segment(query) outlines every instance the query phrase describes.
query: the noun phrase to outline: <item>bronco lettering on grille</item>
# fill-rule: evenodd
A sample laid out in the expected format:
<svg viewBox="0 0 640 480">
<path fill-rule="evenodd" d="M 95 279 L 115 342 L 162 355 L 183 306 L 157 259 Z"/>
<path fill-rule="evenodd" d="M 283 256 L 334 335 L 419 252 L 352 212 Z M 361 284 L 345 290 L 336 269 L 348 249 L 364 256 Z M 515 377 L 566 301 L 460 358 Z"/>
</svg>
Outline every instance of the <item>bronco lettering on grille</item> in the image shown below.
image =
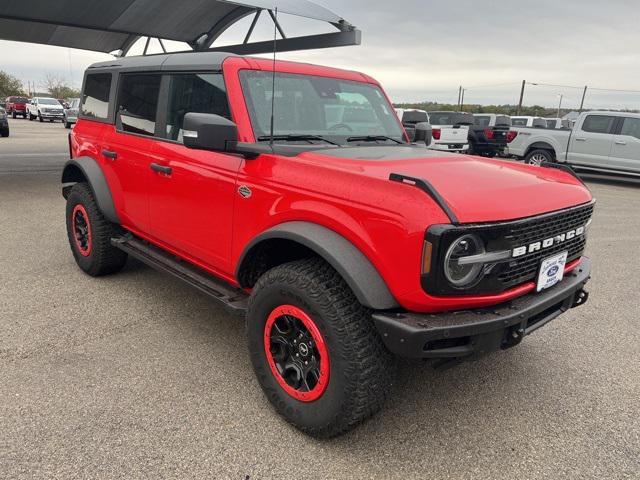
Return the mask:
<svg viewBox="0 0 640 480">
<path fill-rule="evenodd" d="M 540 250 L 545 249 L 583 235 L 585 231 L 585 227 L 583 226 L 562 234 L 557 235 L 553 237 L 529 244 L 528 246 L 522 246 L 512 249 L 512 257 L 514 258 L 522 256 L 528 253 L 532 253 Z"/>
</svg>

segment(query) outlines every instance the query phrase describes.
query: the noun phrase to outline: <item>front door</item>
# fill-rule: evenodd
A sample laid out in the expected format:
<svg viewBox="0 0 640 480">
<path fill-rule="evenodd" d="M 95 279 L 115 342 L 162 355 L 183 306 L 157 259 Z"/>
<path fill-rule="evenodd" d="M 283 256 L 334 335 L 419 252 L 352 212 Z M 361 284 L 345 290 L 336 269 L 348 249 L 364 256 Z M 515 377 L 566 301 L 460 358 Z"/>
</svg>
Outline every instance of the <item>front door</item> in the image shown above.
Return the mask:
<svg viewBox="0 0 640 480">
<path fill-rule="evenodd" d="M 596 114 L 592 115 L 588 115 L 584 120 L 582 125 L 572 133 L 569 147 L 568 158 L 569 163 L 579 165 L 606 168 L 608 164 L 613 142 L 613 129 L 616 120 L 616 116 L 599 115 Z"/>
<path fill-rule="evenodd" d="M 609 162 L 612 169 L 636 173 L 640 173 L 640 118 L 625 117 L 620 119 L 621 123 L 617 130 L 618 133 L 614 136 L 612 149 Z"/>
<path fill-rule="evenodd" d="M 184 117 L 186 113 L 211 113 L 230 118 L 224 80 L 221 73 L 178 73 L 165 76 L 165 88 L 168 93 L 161 103 L 161 108 L 167 117 L 161 135 L 165 140 L 157 142 L 155 153 L 159 159 L 161 169 L 153 171 L 149 185 L 149 204 L 152 235 L 163 243 L 221 273 L 230 272 L 230 258 L 233 208 L 236 197 L 236 183 L 237 173 L 243 159 L 236 155 L 189 149 L 182 144 Z"/>
</svg>

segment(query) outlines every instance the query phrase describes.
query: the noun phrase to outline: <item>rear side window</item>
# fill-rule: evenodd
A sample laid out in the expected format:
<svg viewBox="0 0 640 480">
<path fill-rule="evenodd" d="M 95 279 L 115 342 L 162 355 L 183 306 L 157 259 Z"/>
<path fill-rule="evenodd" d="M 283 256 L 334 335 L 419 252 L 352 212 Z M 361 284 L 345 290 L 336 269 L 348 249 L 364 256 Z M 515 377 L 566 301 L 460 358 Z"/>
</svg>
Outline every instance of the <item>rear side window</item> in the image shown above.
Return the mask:
<svg viewBox="0 0 640 480">
<path fill-rule="evenodd" d="M 526 127 L 528 122 L 527 119 L 512 119 L 512 126 L 522 126 Z"/>
<path fill-rule="evenodd" d="M 124 75 L 121 80 L 121 84 L 118 97 L 118 128 L 126 132 L 144 135 L 153 136 L 155 132 L 158 101 L 161 79 L 161 75 L 157 74 L 147 74 L 133 75 Z"/>
<path fill-rule="evenodd" d="M 620 135 L 624 135 L 634 137 L 640 140 L 640 119 L 636 118 L 628 118 L 624 118 L 624 119 Z"/>
<path fill-rule="evenodd" d="M 166 138 L 175 141 L 183 141 L 183 126 L 186 113 L 203 113 L 219 115 L 228 119 L 231 118 L 223 76 L 219 73 L 190 73 L 188 74 L 178 74 L 170 75 L 169 99 L 167 109 Z"/>
<path fill-rule="evenodd" d="M 616 117 L 611 116 L 599 115 L 589 115 L 585 120 L 582 127 L 583 131 L 591 133 L 597 133 L 606 134 L 611 133 L 611 129 Z"/>
<path fill-rule="evenodd" d="M 81 111 L 82 115 L 88 118 L 104 120 L 108 118 L 109 99 L 111 87 L 112 74 L 108 73 L 102 74 L 90 74 L 86 77 L 82 100 L 82 106 Z"/>
<path fill-rule="evenodd" d="M 491 121 L 491 117 L 489 116 L 474 116 L 474 125 L 476 126 L 483 127 L 487 127 L 489 126 Z"/>
</svg>

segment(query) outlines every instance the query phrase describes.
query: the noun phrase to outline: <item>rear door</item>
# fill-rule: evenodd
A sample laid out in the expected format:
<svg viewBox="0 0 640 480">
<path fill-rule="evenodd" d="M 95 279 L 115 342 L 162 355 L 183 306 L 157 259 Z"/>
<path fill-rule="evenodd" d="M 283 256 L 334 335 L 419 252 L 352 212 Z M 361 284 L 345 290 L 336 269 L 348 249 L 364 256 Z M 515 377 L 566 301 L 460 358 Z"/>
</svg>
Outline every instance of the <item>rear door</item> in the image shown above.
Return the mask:
<svg viewBox="0 0 640 480">
<path fill-rule="evenodd" d="M 640 173 L 640 118 L 626 117 L 621 117 L 613 139 L 613 144 L 609 161 L 611 168 L 618 170 Z"/>
<path fill-rule="evenodd" d="M 612 148 L 614 136 L 613 133 L 617 117 L 609 115 L 590 114 L 586 116 L 581 126 L 572 134 L 567 158 L 569 163 L 580 165 L 607 168 Z"/>
<path fill-rule="evenodd" d="M 237 196 L 236 189 L 237 173 L 243 160 L 241 156 L 209 151 L 190 149 L 183 145 L 183 124 L 186 113 L 210 113 L 231 119 L 223 76 L 221 72 L 167 73 L 164 78 L 161 105 L 163 130 L 159 135 L 165 140 L 157 142 L 156 154 L 158 158 L 157 162 L 167 169 L 168 173 L 152 172 L 149 187 L 149 200 L 151 231 L 153 236 L 174 249 L 222 274 L 230 272 L 233 208 Z"/>
<path fill-rule="evenodd" d="M 149 231 L 149 214 L 148 191 L 151 174 L 149 165 L 155 161 L 155 143 L 154 136 L 156 132 L 158 102 L 161 78 L 160 73 L 136 73 L 134 74 L 122 74 L 120 78 L 116 103 L 116 127 L 108 132 L 104 137 L 102 154 L 105 158 L 105 164 L 110 186 L 115 190 L 114 195 L 120 217 L 125 226 L 144 235 Z"/>
</svg>

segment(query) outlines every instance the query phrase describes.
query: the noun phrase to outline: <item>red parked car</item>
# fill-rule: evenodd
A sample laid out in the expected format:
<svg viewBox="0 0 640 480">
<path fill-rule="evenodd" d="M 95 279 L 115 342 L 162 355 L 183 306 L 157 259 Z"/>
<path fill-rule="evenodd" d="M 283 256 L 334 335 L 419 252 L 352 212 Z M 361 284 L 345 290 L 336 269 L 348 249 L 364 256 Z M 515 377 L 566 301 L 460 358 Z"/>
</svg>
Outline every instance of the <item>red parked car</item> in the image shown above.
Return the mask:
<svg viewBox="0 0 640 480">
<path fill-rule="evenodd" d="M 30 101 L 25 97 L 17 96 L 11 96 L 6 99 L 6 108 L 7 114 L 12 116 L 14 119 L 18 116 L 22 116 L 22 118 L 26 118 L 27 114 L 26 104 Z"/>
<path fill-rule="evenodd" d="M 361 73 L 295 63 L 273 61 L 209 52 L 118 59 L 91 66 L 85 76 L 79 120 L 70 135 L 71 157 L 62 174 L 70 247 L 79 267 L 93 277 L 122 270 L 128 254 L 182 279 L 246 318 L 249 351 L 257 379 L 274 408 L 295 426 L 312 435 L 325 438 L 347 431 L 381 408 L 393 382 L 396 357 L 434 359 L 440 364 L 475 359 L 487 352 L 515 347 L 525 336 L 586 300 L 591 261 L 582 255 L 595 202 L 583 183 L 559 164 L 541 168 L 504 161 L 432 151 L 409 141 L 389 100 L 377 81 Z M 416 141 L 423 132 L 417 125 Z"/>
</svg>

